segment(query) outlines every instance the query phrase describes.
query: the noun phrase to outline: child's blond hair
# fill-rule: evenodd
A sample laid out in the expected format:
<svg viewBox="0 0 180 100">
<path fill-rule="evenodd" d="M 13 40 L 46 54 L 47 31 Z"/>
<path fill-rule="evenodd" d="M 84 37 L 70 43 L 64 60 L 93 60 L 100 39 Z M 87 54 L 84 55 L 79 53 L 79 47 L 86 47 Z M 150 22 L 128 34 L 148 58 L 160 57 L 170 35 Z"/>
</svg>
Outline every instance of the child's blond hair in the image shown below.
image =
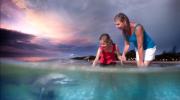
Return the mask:
<svg viewBox="0 0 180 100">
<path fill-rule="evenodd" d="M 106 43 L 108 45 L 112 44 L 113 42 L 110 36 L 108 35 L 110 34 L 105 33 L 101 34 L 101 36 L 99 37 L 99 41 L 102 42 Z"/>
</svg>

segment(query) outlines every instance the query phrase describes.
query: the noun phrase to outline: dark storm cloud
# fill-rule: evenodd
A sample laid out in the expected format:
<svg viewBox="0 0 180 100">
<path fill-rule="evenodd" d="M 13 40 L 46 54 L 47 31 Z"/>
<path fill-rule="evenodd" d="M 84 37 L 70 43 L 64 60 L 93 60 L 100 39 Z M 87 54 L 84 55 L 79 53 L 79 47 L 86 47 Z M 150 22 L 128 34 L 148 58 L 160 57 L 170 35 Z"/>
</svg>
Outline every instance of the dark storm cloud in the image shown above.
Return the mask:
<svg viewBox="0 0 180 100">
<path fill-rule="evenodd" d="M 46 52 L 44 52 L 46 48 L 40 45 L 36 44 L 34 44 L 30 42 L 33 37 L 34 39 L 34 36 L 30 35 L 29 35 L 15 31 L 4 29 L 0 29 L 0 57 L 14 57 L 31 56 L 44 56 L 49 55 L 44 53 Z"/>
<path fill-rule="evenodd" d="M 29 8 L 30 8 L 38 10 L 44 12 L 52 11 L 57 13 L 58 15 L 63 17 L 66 23 L 69 23 L 69 25 L 74 27 L 78 30 L 79 30 L 77 34 L 87 34 L 87 37 L 89 34 L 89 36 L 94 38 L 94 40 L 98 39 L 93 37 L 95 36 L 95 37 L 99 36 L 100 33 L 105 32 L 110 32 L 113 26 L 112 17 L 114 16 L 113 11 L 114 13 L 114 10 L 111 4 L 112 3 L 107 0 L 54 0 L 53 2 L 50 0 L 46 0 L 41 3 L 40 1 L 36 0 L 36 2 L 32 0 L 29 0 L 29 4 L 28 2 Z"/>
<path fill-rule="evenodd" d="M 94 55 L 96 53 L 97 47 L 97 46 L 93 44 L 85 45 L 71 45 L 59 44 L 58 49 L 59 51 L 63 52 L 67 52 L 72 54 L 81 55 Z"/>
<path fill-rule="evenodd" d="M 1 45 L 6 45 L 10 43 L 16 43 L 18 41 L 29 42 L 29 40 L 30 40 L 35 36 L 31 35 L 25 34 L 15 31 L 4 29 L 0 29 L 1 34 L 0 37 L 1 38 L 0 41 Z"/>
<path fill-rule="evenodd" d="M 126 13 L 129 17 L 131 19 L 140 23 L 144 25 L 145 28 L 149 33 L 155 41 L 160 49 L 165 49 L 170 48 L 173 46 L 177 46 L 179 49 L 179 39 L 178 35 L 180 32 L 179 28 L 180 24 L 176 22 L 180 22 L 180 14 L 178 14 L 180 7 L 177 5 L 180 4 L 178 0 L 151 0 L 144 2 L 141 0 L 128 0 L 124 1 L 116 0 L 52 0 L 46 0 L 42 2 L 40 1 L 42 0 L 29 0 L 29 6 L 33 8 L 38 10 L 49 11 L 51 10 L 56 12 L 60 15 L 66 16 L 64 20 L 67 20 L 67 23 L 69 23 L 77 27 L 80 31 L 81 32 L 77 34 L 90 34 L 90 36 L 94 36 L 94 40 L 97 41 L 99 34 L 103 32 L 109 32 L 114 40 L 115 41 L 120 42 L 121 48 L 122 46 L 123 42 L 117 39 L 122 39 L 120 35 L 119 36 L 119 31 L 114 27 L 113 20 L 114 15 L 121 11 L 122 12 Z"/>
<path fill-rule="evenodd" d="M 113 40 L 119 44 L 121 52 L 123 48 L 123 44 L 122 37 L 119 33 L 121 32 L 114 27 L 113 17 L 119 12 L 123 12 L 129 16 L 130 20 L 132 20 L 143 25 L 146 30 L 156 43 L 158 50 L 162 51 L 171 49 L 175 45 L 179 51 L 180 45 L 179 46 L 180 20 L 180 6 L 180 0 L 150 0 L 146 1 L 138 0 L 25 0 L 27 4 L 27 9 L 32 9 L 36 11 L 48 13 L 53 12 L 63 18 L 64 22 L 73 27 L 74 27 L 76 36 L 81 37 L 83 41 L 83 36 L 88 36 L 86 37 L 92 38 L 92 44 L 88 44 L 79 46 L 78 42 L 73 42 L 72 45 L 67 45 L 59 44 L 57 47 L 61 50 L 65 50 L 75 51 L 82 47 L 87 48 L 92 48 L 92 45 L 98 45 L 98 38 L 101 33 L 106 32 L 110 34 Z M 89 49 L 87 49 L 81 49 L 85 51 Z"/>
</svg>

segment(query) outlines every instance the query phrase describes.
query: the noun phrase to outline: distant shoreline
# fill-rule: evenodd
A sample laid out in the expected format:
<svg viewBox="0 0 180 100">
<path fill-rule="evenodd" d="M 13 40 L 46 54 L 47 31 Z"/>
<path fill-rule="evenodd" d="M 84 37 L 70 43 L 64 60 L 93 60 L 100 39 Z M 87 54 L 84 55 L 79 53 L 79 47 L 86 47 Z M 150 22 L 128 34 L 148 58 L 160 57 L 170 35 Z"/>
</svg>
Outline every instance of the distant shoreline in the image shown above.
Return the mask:
<svg viewBox="0 0 180 100">
<path fill-rule="evenodd" d="M 162 60 L 157 60 L 156 58 L 154 61 L 152 61 L 152 64 L 180 64 L 180 60 L 179 59 L 176 61 L 167 60 L 167 59 L 164 60 L 163 58 Z M 74 58 L 70 58 L 75 60 L 85 60 L 89 62 L 92 62 L 95 59 L 95 56 L 82 56 L 82 57 L 74 57 Z M 136 64 L 135 58 L 132 58 L 131 60 L 127 60 L 126 62 L 124 62 L 124 64 Z M 120 61 L 116 61 L 117 63 L 120 63 Z M 127 59 L 128 59 L 128 58 Z M 130 58 L 129 58 L 130 59 Z"/>
<path fill-rule="evenodd" d="M 180 61 L 164 61 L 166 62 L 162 61 L 152 61 L 152 64 L 180 64 Z M 123 63 L 125 64 L 136 64 L 136 61 L 127 61 L 125 62 Z M 120 61 L 117 61 L 115 62 L 120 63 Z"/>
<path fill-rule="evenodd" d="M 163 62 L 170 63 L 174 62 L 175 63 L 179 63 L 180 61 L 180 52 L 166 52 L 168 53 L 164 52 L 163 53 L 159 55 L 155 55 L 155 59 L 152 61 L 155 63 Z M 136 54 L 134 50 L 130 50 L 126 55 L 127 61 L 135 61 L 136 57 Z M 88 56 L 84 56 L 71 58 L 71 59 L 80 60 L 88 60 L 88 61 L 96 59 L 95 58 L 95 56 L 94 55 L 90 55 Z"/>
</svg>

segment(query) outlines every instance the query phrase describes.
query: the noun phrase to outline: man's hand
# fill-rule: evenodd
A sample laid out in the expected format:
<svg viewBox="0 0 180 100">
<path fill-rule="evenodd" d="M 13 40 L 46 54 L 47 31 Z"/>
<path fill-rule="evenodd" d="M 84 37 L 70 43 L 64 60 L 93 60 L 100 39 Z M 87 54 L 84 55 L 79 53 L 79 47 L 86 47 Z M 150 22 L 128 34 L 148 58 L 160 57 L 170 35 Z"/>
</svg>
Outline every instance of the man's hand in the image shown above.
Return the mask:
<svg viewBox="0 0 180 100">
<path fill-rule="evenodd" d="M 126 56 L 123 54 L 121 58 L 122 61 L 126 61 Z"/>
<path fill-rule="evenodd" d="M 144 63 L 140 61 L 137 63 L 137 66 L 142 68 L 145 67 Z"/>
</svg>

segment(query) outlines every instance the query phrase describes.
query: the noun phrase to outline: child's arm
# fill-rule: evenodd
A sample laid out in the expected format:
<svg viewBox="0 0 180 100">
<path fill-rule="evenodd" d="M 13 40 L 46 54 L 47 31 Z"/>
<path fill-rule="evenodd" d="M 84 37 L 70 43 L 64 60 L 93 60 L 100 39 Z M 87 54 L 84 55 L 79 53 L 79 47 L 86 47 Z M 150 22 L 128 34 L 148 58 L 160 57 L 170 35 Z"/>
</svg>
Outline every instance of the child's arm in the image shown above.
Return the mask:
<svg viewBox="0 0 180 100">
<path fill-rule="evenodd" d="M 98 63 L 100 55 L 101 49 L 99 47 L 98 49 L 95 60 L 93 62 L 92 66 L 96 66 L 97 62 Z"/>
<path fill-rule="evenodd" d="M 120 55 L 120 51 L 117 45 L 116 46 L 116 52 L 119 62 L 120 60 L 122 65 L 122 56 Z"/>
</svg>

